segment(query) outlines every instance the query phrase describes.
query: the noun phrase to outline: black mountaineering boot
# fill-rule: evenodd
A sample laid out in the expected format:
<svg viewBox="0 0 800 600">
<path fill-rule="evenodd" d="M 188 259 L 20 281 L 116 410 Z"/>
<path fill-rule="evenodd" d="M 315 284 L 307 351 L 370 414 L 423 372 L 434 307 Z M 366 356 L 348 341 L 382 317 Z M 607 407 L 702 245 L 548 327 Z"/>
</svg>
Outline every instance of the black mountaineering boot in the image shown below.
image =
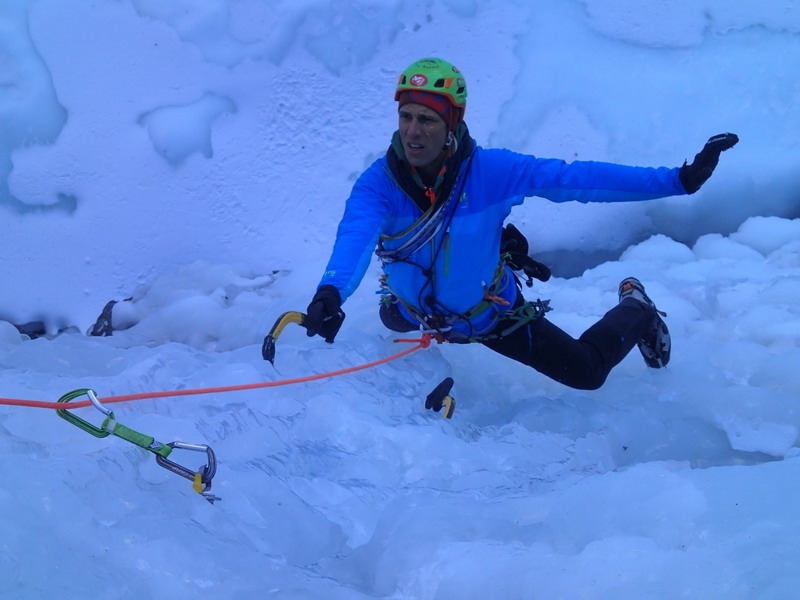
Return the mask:
<svg viewBox="0 0 800 600">
<path fill-rule="evenodd" d="M 661 368 L 666 366 L 670 360 L 671 340 L 668 328 L 661 317 L 667 315 L 657 309 L 654 303 L 645 292 L 644 287 L 638 279 L 629 276 L 621 282 L 619 288 L 619 302 L 630 297 L 648 305 L 654 309 L 656 316 L 651 326 L 641 339 L 636 343 L 647 365 L 652 368 Z"/>
</svg>

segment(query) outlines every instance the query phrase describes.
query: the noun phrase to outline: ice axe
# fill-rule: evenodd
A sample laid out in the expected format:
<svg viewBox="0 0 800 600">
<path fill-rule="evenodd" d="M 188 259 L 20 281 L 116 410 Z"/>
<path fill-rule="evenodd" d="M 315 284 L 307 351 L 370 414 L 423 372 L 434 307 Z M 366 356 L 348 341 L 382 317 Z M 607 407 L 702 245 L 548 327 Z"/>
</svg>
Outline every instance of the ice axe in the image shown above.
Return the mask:
<svg viewBox="0 0 800 600">
<path fill-rule="evenodd" d="M 455 399 L 449 394 L 454 384 L 454 380 L 450 377 L 446 377 L 426 398 L 425 408 L 438 412 L 444 410 L 442 417 L 446 419 L 451 419 L 455 411 Z"/>
<path fill-rule="evenodd" d="M 280 316 L 276 321 L 265 338 L 262 347 L 262 357 L 274 365 L 276 349 L 275 345 L 278 338 L 285 327 L 290 323 L 296 323 L 304 327 L 306 315 L 298 311 L 287 311 Z"/>
</svg>

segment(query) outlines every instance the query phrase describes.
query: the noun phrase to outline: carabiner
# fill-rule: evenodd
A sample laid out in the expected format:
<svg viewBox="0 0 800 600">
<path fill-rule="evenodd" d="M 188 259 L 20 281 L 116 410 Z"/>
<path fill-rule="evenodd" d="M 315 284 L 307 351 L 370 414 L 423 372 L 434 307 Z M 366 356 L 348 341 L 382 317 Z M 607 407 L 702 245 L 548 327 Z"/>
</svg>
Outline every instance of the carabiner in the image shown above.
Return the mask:
<svg viewBox="0 0 800 600">
<path fill-rule="evenodd" d="M 98 399 L 94 391 L 90 389 L 86 389 L 86 394 L 93 406 L 94 406 L 102 413 L 107 416 L 112 415 L 112 411 L 104 406 Z"/>
<path fill-rule="evenodd" d="M 102 427 L 98 427 L 70 412 L 65 408 L 56 410 L 57 415 L 62 418 L 94 436 L 100 438 L 106 437 L 112 433 Z M 101 404 L 97 398 L 94 390 L 82 388 L 75 390 L 64 395 L 58 399 L 57 403 L 67 403 L 81 396 L 86 395 L 94 406 L 103 413 L 107 417 L 113 418 L 113 413 Z"/>
<path fill-rule="evenodd" d="M 216 473 L 216 458 L 213 451 L 209 446 L 175 441 L 166 444 L 171 450 L 176 449 L 182 449 L 201 452 L 206 452 L 208 464 L 203 466 L 197 471 L 193 471 L 171 460 L 160 454 L 156 454 L 156 460 L 159 465 L 176 474 L 193 482 L 193 489 L 212 504 L 221 498 L 213 494 L 209 491 L 212 484 L 212 479 Z"/>
</svg>

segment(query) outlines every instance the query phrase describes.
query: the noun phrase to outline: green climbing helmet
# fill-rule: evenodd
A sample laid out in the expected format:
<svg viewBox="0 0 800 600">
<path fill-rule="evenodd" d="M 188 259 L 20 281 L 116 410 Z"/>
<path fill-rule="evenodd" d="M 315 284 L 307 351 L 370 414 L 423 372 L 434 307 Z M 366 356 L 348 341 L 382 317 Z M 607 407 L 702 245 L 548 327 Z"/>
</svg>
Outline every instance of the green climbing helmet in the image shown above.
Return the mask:
<svg viewBox="0 0 800 600">
<path fill-rule="evenodd" d="M 429 57 L 414 62 L 400 75 L 395 94 L 395 100 L 399 100 L 399 95 L 404 91 L 425 91 L 446 97 L 453 106 L 461 109 L 462 113 L 466 106 L 467 89 L 465 81 L 460 71 L 452 64 L 439 58 Z"/>
</svg>

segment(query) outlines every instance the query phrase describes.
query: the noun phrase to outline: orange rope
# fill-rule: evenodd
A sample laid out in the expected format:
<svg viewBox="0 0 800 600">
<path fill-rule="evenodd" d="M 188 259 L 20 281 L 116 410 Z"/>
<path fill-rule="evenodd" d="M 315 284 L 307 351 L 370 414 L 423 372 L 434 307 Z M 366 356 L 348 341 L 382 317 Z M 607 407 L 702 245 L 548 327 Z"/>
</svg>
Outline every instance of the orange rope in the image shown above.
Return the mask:
<svg viewBox="0 0 800 600">
<path fill-rule="evenodd" d="M 419 349 L 427 348 L 430 344 L 431 338 L 426 334 L 420 339 L 406 339 L 394 341 L 417 342 L 416 346 L 387 357 L 367 363 L 324 373 L 295 378 L 273 381 L 236 385 L 156 392 L 146 392 L 114 396 L 102 398 L 102 403 L 107 404 L 146 399 L 230 392 L 282 386 L 318 380 L 363 370 L 386 363 L 410 354 Z M 57 409 L 72 409 L 92 406 L 91 400 L 87 400 L 65 403 L 4 398 L 0 398 L 0 405 L 18 406 L 38 408 Z"/>
</svg>

